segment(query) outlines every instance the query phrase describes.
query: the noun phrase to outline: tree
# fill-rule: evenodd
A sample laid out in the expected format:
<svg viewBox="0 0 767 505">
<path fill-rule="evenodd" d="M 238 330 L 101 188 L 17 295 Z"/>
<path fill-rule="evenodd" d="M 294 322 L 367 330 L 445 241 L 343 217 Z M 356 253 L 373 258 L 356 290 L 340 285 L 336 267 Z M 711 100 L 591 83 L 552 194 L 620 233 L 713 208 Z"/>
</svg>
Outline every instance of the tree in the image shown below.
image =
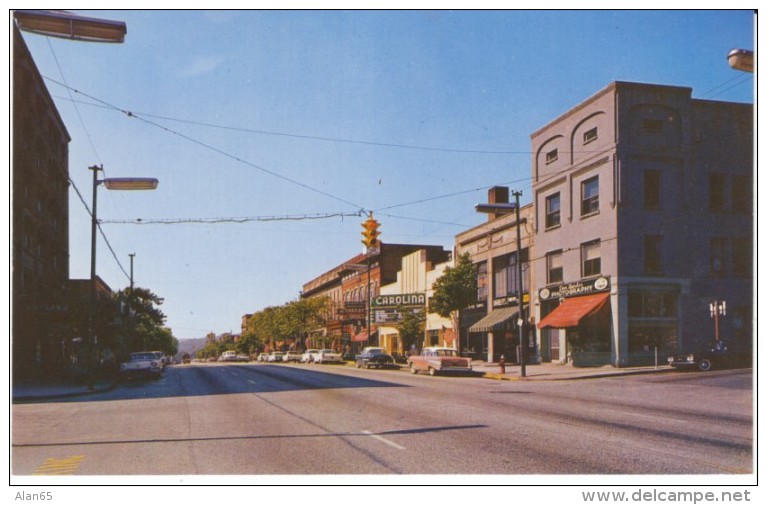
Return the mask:
<svg viewBox="0 0 767 505">
<path fill-rule="evenodd" d="M 416 312 L 411 307 L 402 307 L 398 309 L 402 316 L 401 320 L 398 324 L 398 331 L 402 341 L 403 349 L 406 353 L 415 343 L 419 348 L 422 341 L 419 337 L 423 337 L 426 317 L 423 311 Z"/>
<path fill-rule="evenodd" d="M 429 302 L 429 308 L 430 312 L 436 313 L 443 317 L 450 317 L 455 335 L 459 335 L 460 311 L 477 302 L 477 275 L 476 266 L 472 262 L 469 254 L 465 253 L 458 257 L 455 267 L 447 266 L 442 276 L 437 279 L 433 286 L 434 293 Z"/>
<path fill-rule="evenodd" d="M 150 290 L 145 288 L 137 287 L 120 291 L 115 294 L 116 300 L 122 301 L 127 330 L 127 338 L 125 344 L 125 352 L 130 352 L 158 350 L 168 355 L 176 355 L 178 348 L 178 341 L 173 335 L 171 329 L 164 326 L 166 315 L 158 308 L 164 300 Z"/>
</svg>

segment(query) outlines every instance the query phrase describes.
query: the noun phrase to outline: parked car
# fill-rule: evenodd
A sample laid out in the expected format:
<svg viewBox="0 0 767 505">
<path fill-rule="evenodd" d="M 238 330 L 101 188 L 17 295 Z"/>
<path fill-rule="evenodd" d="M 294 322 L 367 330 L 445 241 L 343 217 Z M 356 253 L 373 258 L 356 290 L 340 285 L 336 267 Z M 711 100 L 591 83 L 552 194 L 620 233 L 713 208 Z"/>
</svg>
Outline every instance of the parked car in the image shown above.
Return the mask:
<svg viewBox="0 0 767 505">
<path fill-rule="evenodd" d="M 301 354 L 297 351 L 288 351 L 284 354 L 283 358 L 283 362 L 299 362 L 301 358 Z"/>
<path fill-rule="evenodd" d="M 323 349 L 318 352 L 314 358 L 314 363 L 320 364 L 329 363 L 342 363 L 343 361 L 340 353 L 337 352 L 330 349 Z"/>
<path fill-rule="evenodd" d="M 432 376 L 442 373 L 473 373 L 471 359 L 458 356 L 457 351 L 451 348 L 435 347 L 426 347 L 417 355 L 410 356 L 407 361 L 411 373 L 415 374 L 419 371 L 426 371 Z"/>
<path fill-rule="evenodd" d="M 380 368 L 393 368 L 397 366 L 392 356 L 386 353 L 385 349 L 380 347 L 365 347 L 362 352 L 356 356 L 355 363 L 357 368 L 369 368 L 373 367 Z"/>
<path fill-rule="evenodd" d="M 168 363 L 167 359 L 163 352 L 161 351 L 152 351 L 151 353 L 155 355 L 156 357 L 160 362 L 163 370 L 164 370 Z"/>
<path fill-rule="evenodd" d="M 720 341 L 707 345 L 703 350 L 690 353 L 677 354 L 669 357 L 668 360 L 669 365 L 677 369 L 697 369 L 701 371 L 707 371 L 717 369 L 747 367 L 752 365 L 751 353 L 729 348 L 721 339 Z"/>
<path fill-rule="evenodd" d="M 219 361 L 226 362 L 232 362 L 237 361 L 237 356 L 235 351 L 224 351 L 219 358 Z"/>
<path fill-rule="evenodd" d="M 303 363 L 313 363 L 314 361 L 314 357 L 321 351 L 318 349 L 307 349 L 301 356 L 300 362 Z"/>
<path fill-rule="evenodd" d="M 191 357 L 189 353 L 185 352 L 181 354 L 181 359 L 184 364 L 189 364 L 191 361 Z"/>
<path fill-rule="evenodd" d="M 136 352 L 130 354 L 127 362 L 121 364 L 120 370 L 121 376 L 125 378 L 144 377 L 151 377 L 157 379 L 161 377 L 163 369 L 162 363 L 155 353 L 151 352 Z"/>
<path fill-rule="evenodd" d="M 268 362 L 269 358 L 269 353 L 260 353 L 258 356 L 256 361 L 258 362 L 262 362 L 263 363 Z"/>
<path fill-rule="evenodd" d="M 247 362 L 251 361 L 251 356 L 247 354 L 237 354 L 235 360 L 238 362 Z"/>
<path fill-rule="evenodd" d="M 276 363 L 283 362 L 283 357 L 286 353 L 278 351 L 273 351 L 273 352 L 269 354 L 267 361 L 271 363 L 278 362 Z"/>
</svg>

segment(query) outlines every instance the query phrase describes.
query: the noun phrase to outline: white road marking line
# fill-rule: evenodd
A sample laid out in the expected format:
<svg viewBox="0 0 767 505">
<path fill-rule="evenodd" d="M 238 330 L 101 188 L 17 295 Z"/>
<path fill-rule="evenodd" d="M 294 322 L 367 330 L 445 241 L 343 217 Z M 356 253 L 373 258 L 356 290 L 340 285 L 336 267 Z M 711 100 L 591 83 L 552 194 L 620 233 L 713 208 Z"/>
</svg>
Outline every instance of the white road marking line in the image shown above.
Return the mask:
<svg viewBox="0 0 767 505">
<path fill-rule="evenodd" d="M 400 450 L 404 450 L 406 448 L 381 436 L 374 434 L 367 430 L 363 430 L 362 433 L 382 442 L 390 446 Z"/>
</svg>

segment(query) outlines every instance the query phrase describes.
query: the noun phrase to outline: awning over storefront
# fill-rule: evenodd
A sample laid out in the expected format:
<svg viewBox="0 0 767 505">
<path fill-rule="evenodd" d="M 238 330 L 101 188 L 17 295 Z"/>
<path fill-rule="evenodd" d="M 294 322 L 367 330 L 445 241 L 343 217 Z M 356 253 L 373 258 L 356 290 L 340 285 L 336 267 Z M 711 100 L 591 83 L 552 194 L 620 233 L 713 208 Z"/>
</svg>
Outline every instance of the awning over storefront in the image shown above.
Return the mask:
<svg viewBox="0 0 767 505">
<path fill-rule="evenodd" d="M 352 341 L 357 342 L 361 342 L 368 341 L 368 334 L 367 330 L 364 330 L 357 334 L 356 334 L 352 337 Z M 372 335 L 374 337 L 376 336 L 377 332 L 378 331 L 374 331 Z"/>
<path fill-rule="evenodd" d="M 600 293 L 598 294 L 567 298 L 555 309 L 545 317 L 538 324 L 538 328 L 541 329 L 546 327 L 561 328 L 573 327 L 578 325 L 582 319 L 599 311 L 609 300 L 610 293 Z"/>
<path fill-rule="evenodd" d="M 470 327 L 468 331 L 472 333 L 491 332 L 497 329 L 509 320 L 516 317 L 519 312 L 518 307 L 506 307 L 494 310 L 489 314 Z"/>
</svg>

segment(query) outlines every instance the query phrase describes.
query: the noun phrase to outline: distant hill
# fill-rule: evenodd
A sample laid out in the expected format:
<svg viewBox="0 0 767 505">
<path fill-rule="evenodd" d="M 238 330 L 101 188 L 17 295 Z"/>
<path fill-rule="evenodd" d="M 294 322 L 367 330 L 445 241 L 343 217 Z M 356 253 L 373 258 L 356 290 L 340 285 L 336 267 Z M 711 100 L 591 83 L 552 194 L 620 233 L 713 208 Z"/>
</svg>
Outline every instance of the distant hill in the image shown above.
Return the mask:
<svg viewBox="0 0 767 505">
<path fill-rule="evenodd" d="M 196 351 L 204 347 L 206 343 L 207 339 L 204 337 L 200 338 L 190 339 L 178 339 L 178 354 L 185 352 L 189 353 L 192 356 L 194 356 Z"/>
</svg>

